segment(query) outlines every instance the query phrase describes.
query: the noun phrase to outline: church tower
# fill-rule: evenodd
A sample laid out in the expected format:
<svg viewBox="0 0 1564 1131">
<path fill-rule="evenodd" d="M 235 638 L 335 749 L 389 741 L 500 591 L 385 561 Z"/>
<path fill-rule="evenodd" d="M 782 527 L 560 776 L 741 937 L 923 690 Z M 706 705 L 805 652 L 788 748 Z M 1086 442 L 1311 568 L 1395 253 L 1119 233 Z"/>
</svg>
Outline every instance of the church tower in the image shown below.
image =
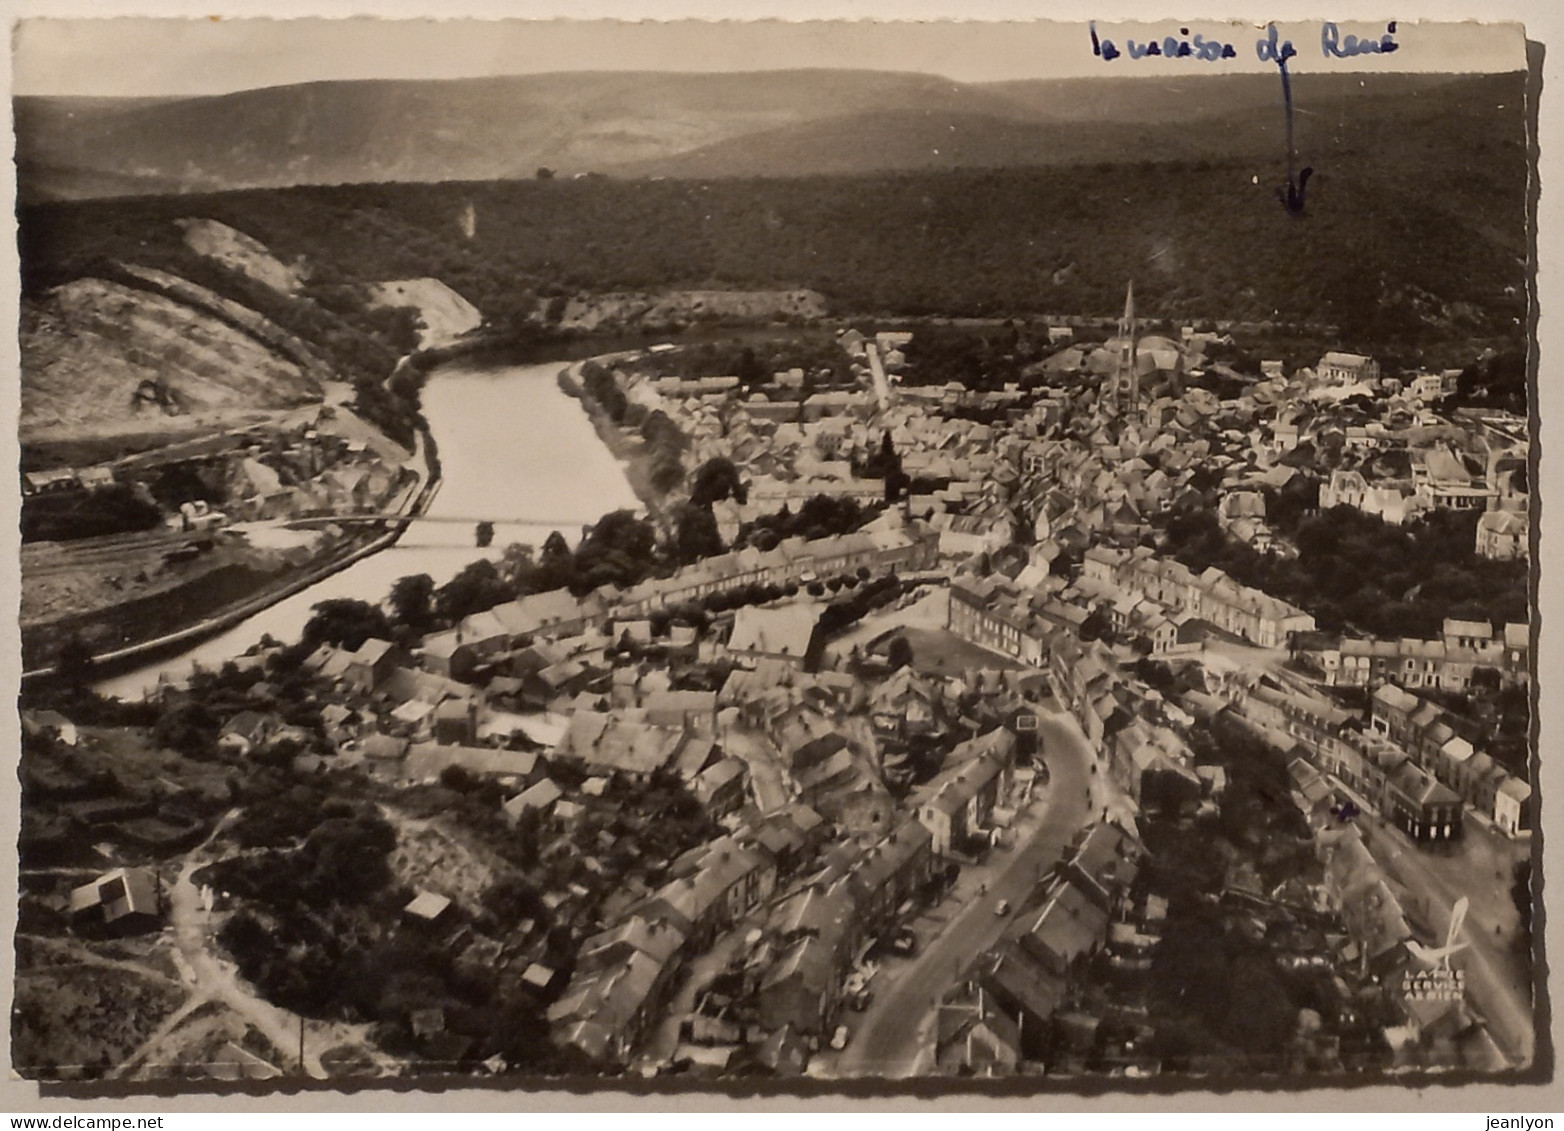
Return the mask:
<svg viewBox="0 0 1564 1131">
<path fill-rule="evenodd" d="M 1136 325 L 1134 311 L 1133 286 L 1132 279 L 1127 286 L 1125 308 L 1118 325 L 1119 355 L 1112 383 L 1112 401 L 1115 408 L 1120 414 L 1138 409 L 1140 401 L 1139 374 L 1137 364 Z"/>
</svg>

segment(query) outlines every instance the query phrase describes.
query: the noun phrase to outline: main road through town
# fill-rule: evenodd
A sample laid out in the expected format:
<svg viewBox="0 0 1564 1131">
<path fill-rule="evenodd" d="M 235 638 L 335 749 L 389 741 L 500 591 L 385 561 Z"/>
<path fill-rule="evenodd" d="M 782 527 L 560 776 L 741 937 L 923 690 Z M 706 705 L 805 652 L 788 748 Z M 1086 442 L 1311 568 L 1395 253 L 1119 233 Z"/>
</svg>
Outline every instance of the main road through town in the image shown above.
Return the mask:
<svg viewBox="0 0 1564 1131">
<path fill-rule="evenodd" d="M 914 1073 L 927 1050 L 927 1023 L 941 995 L 976 956 L 995 944 L 1013 916 L 995 914 L 1000 899 L 1017 909 L 1060 857 L 1077 832 L 1101 811 L 1089 797 L 1094 753 L 1086 739 L 1068 715 L 1040 713 L 1040 738 L 1051 781 L 1040 813 L 1029 814 L 1022 827 L 1025 838 L 1010 850 L 997 850 L 986 864 L 967 869 L 938 912 L 950 916 L 936 934 L 920 929 L 920 952 L 912 960 L 888 959 L 873 980 L 874 1001 L 862 1015 L 845 1014 L 843 1018 L 856 1020 L 848 1047 L 839 1054 L 822 1053 L 811 1066 L 811 1076 L 902 1078 Z"/>
</svg>

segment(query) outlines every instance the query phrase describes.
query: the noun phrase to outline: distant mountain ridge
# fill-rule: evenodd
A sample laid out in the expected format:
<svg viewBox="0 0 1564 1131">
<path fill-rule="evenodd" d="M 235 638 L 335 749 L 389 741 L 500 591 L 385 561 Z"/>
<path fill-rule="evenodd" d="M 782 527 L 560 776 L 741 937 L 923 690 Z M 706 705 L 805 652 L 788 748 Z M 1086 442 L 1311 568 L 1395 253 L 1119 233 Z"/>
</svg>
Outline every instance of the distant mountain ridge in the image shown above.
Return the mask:
<svg viewBox="0 0 1564 1131">
<path fill-rule="evenodd" d="M 1279 157 L 1283 122 L 1278 82 L 1269 75 L 1192 76 L 1173 79 L 1070 79 L 973 84 L 902 72 L 819 70 L 734 73 L 585 72 L 452 80 L 317 82 L 194 99 L 15 98 L 19 188 L 24 201 L 348 183 L 474 181 L 531 178 L 543 167 L 563 175 L 700 177 L 767 176 L 1116 161 L 1219 160 Z M 1346 154 L 1366 143 L 1381 157 L 1428 144 L 1429 137 L 1401 126 L 1426 119 L 1452 123 L 1453 137 L 1480 136 L 1498 129 L 1524 92 L 1524 75 L 1305 74 L 1294 79 L 1300 148 Z"/>
</svg>

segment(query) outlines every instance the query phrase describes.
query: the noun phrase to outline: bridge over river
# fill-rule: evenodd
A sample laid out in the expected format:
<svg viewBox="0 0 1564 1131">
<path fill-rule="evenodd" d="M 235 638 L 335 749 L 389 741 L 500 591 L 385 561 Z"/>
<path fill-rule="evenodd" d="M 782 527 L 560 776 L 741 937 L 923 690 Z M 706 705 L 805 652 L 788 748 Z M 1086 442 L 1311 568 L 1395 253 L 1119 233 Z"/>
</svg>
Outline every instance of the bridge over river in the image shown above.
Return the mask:
<svg viewBox="0 0 1564 1131">
<path fill-rule="evenodd" d="M 304 528 L 402 522 L 433 523 L 474 526 L 486 522 L 499 526 L 557 527 L 564 531 L 594 525 L 601 516 L 561 518 L 522 516 L 462 516 L 434 514 L 413 517 L 397 512 L 371 513 L 339 514 L 268 520 L 246 525 L 268 525 L 287 528 Z"/>
<path fill-rule="evenodd" d="M 439 495 L 425 514 L 412 521 L 399 513 L 382 511 L 236 524 L 281 532 L 291 527 L 303 532 L 331 526 L 395 530 L 405 521 L 410 529 L 390 547 L 318 582 L 201 644 L 96 685 L 102 693 L 138 698 L 161 677 L 181 679 L 196 662 L 211 668 L 245 651 L 266 635 L 285 641 L 296 639 L 318 602 L 336 597 L 380 601 L 402 576 L 426 573 L 441 585 L 479 557 L 497 557 L 510 542 L 540 543 L 555 529 L 573 546 L 585 527 L 612 510 L 641 508 L 619 462 L 598 437 L 581 404 L 561 391 L 557 378 L 564 361 L 534 365 L 475 368 L 453 363 L 433 371 L 423 392 L 424 411 L 440 449 L 442 480 Z M 475 548 L 473 530 L 483 520 L 494 523 L 497 535 L 491 548 Z M 524 517 L 557 515 L 568 508 L 582 511 L 577 517 Z"/>
</svg>

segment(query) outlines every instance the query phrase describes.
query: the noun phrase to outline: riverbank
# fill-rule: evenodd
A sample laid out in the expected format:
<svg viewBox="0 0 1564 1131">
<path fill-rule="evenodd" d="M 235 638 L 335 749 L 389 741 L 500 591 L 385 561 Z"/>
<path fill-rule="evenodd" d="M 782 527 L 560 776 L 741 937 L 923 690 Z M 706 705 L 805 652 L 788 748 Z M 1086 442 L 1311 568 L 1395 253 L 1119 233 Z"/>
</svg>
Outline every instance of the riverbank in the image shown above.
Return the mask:
<svg viewBox="0 0 1564 1131">
<path fill-rule="evenodd" d="M 580 377 L 582 367 L 589 361 L 611 366 L 631 355 L 625 352 L 614 352 L 572 363 L 561 370 L 558 377 L 559 388 L 582 405 L 599 439 L 623 468 L 626 479 L 632 491 L 646 509 L 648 515 L 658 527 L 664 526 L 668 518 L 668 494 L 655 487 L 653 474 L 657 452 L 635 430 L 616 425 L 601 406 L 587 393 Z"/>
<path fill-rule="evenodd" d="M 217 595 L 221 607 L 208 611 L 194 623 L 93 655 L 93 667 L 99 675 L 110 676 L 167 656 L 212 637 L 395 544 L 412 522 L 427 512 L 442 483 L 436 443 L 425 421 L 420 420 L 417 427 L 424 464 L 421 488 L 409 496 L 388 530 L 360 545 L 339 548 L 327 558 L 296 569 L 279 571 L 280 576 L 237 574 L 208 587 L 205 578 L 198 584 Z M 134 622 L 157 625 L 158 612 L 166 610 L 172 620 L 189 618 L 189 595 L 177 590 L 122 607 Z M 24 684 L 53 674 L 53 665 L 42 664 L 22 673 Z M 236 591 L 231 600 L 222 600 L 224 587 Z M 118 609 L 105 615 L 125 619 Z"/>
</svg>

